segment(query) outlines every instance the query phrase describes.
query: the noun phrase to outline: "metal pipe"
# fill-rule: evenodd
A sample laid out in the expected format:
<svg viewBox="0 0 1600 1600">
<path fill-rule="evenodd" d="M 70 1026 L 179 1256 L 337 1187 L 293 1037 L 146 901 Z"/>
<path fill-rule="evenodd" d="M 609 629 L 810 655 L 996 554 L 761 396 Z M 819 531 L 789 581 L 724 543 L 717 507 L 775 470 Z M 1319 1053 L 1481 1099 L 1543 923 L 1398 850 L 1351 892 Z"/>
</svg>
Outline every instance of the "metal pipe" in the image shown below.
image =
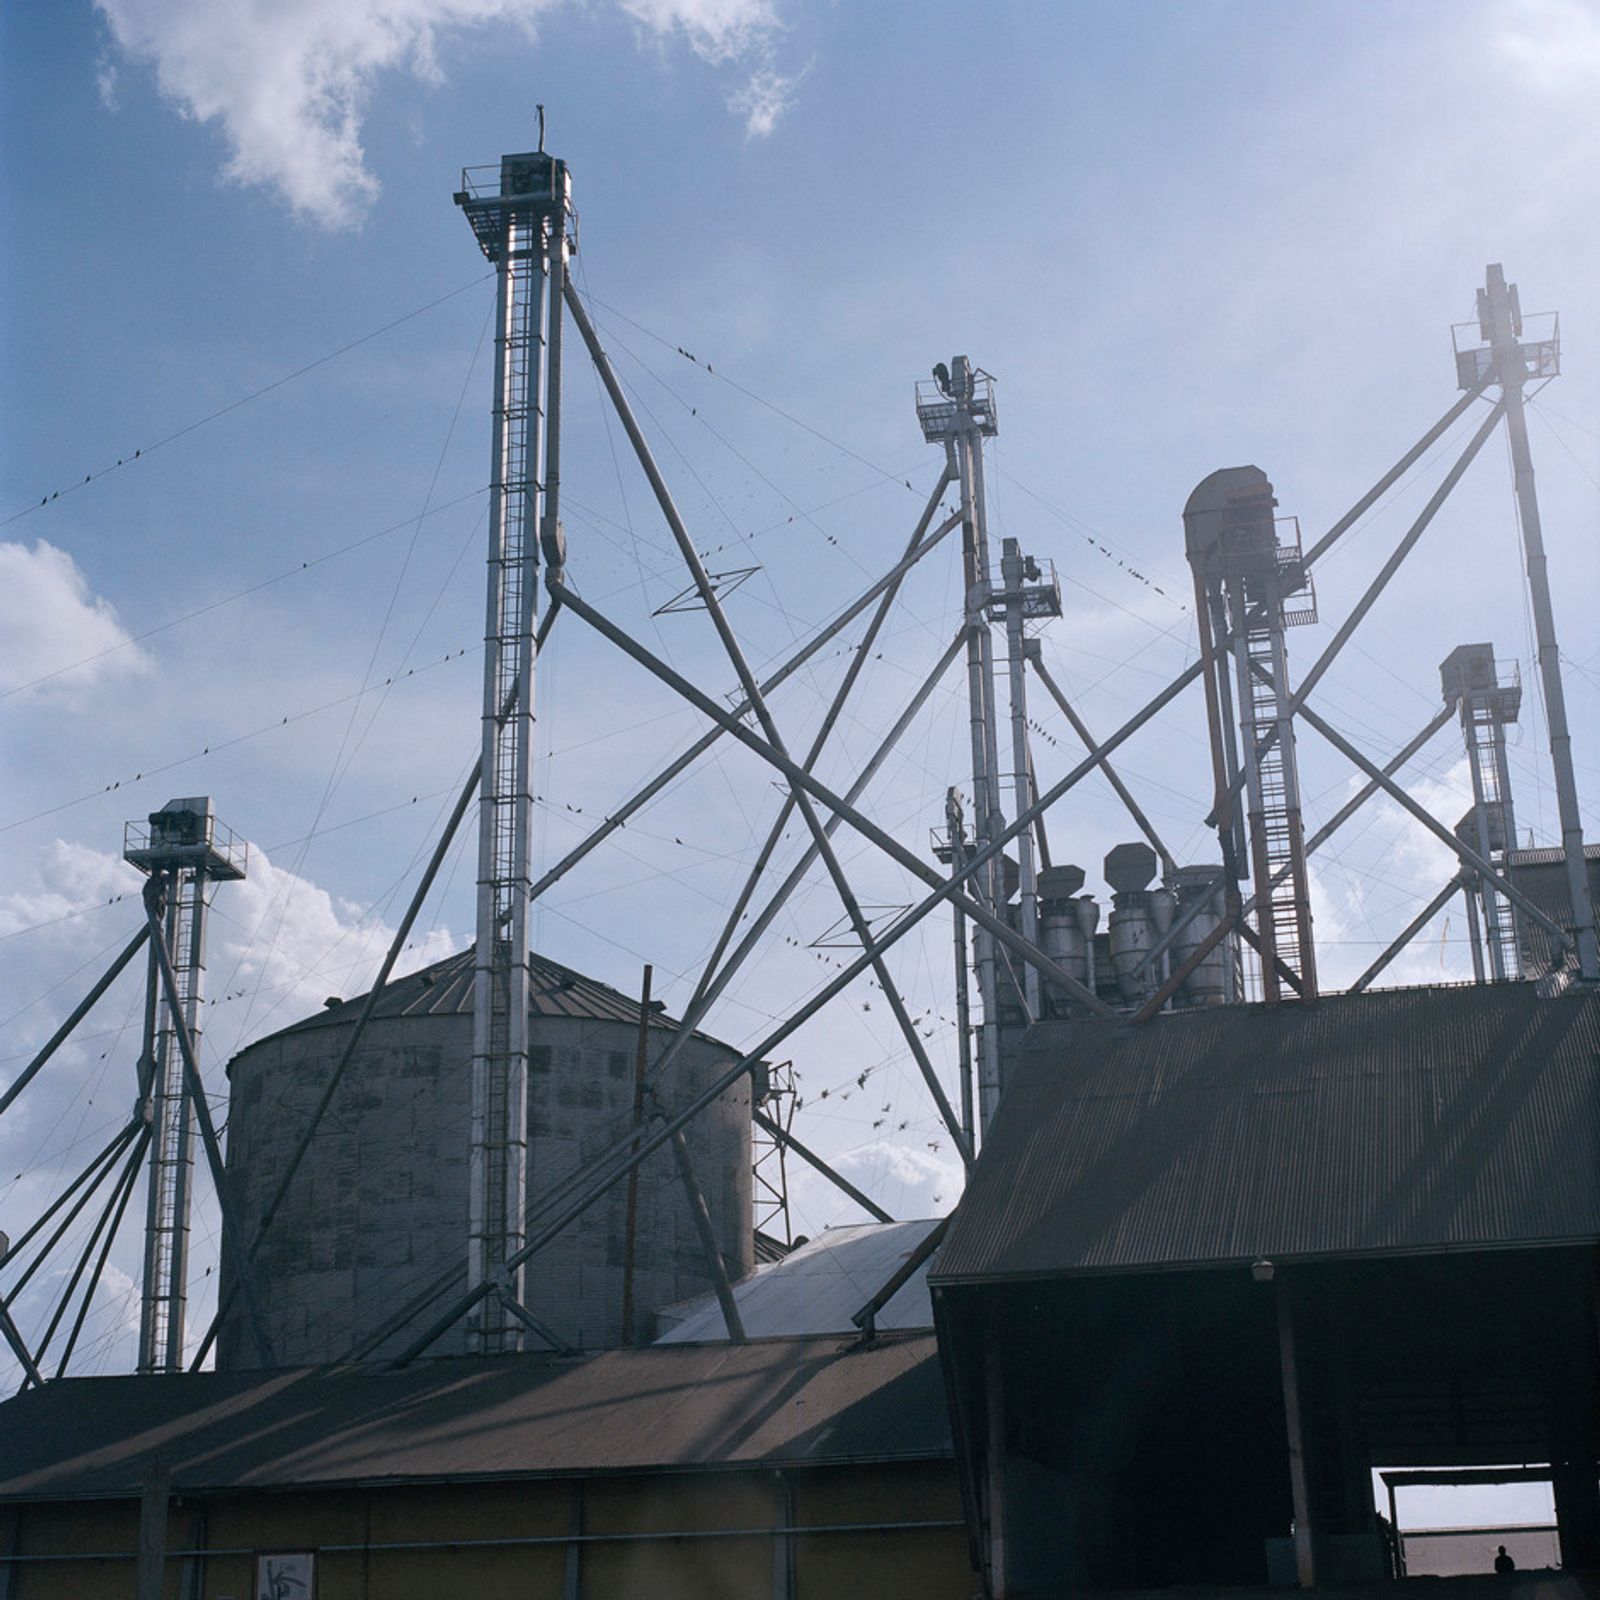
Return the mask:
<svg viewBox="0 0 1600 1600">
<path fill-rule="evenodd" d="M 716 1237 L 702 1189 L 698 1181 L 687 1144 L 680 1129 L 672 1135 L 671 1142 L 677 1167 L 695 1227 L 713 1284 L 729 1340 L 734 1343 L 746 1343 L 746 1335 L 734 1297 L 719 1243 Z"/>
<path fill-rule="evenodd" d="M 1580 973 L 1586 981 L 1600 981 L 1600 951 L 1584 853 L 1582 825 L 1538 501 L 1524 409 L 1525 362 L 1513 328 L 1511 307 L 1502 269 L 1493 265 L 1488 272 L 1486 300 L 1491 322 L 1494 378 L 1501 384 L 1521 528 L 1551 756 Z"/>
<path fill-rule="evenodd" d="M 156 906 L 147 898 L 146 909 L 163 986 L 194 1109 L 221 1216 L 224 1256 L 233 1255 L 232 1267 L 238 1272 L 258 1353 L 265 1365 L 274 1365 L 270 1339 L 255 1296 L 249 1261 L 244 1254 L 236 1210 L 228 1191 L 226 1169 L 215 1130 L 171 962 L 161 937 Z M 158 881 L 152 879 L 146 889 Z"/>
<path fill-rule="evenodd" d="M 1012 780 L 1015 809 L 1019 815 L 1031 804 L 1024 655 L 1023 594 L 1024 568 L 1017 540 L 1007 539 L 1002 542 L 1002 583 L 1005 595 L 1009 693 L 1012 742 Z M 1019 872 L 1019 927 L 1025 938 L 1035 944 L 1039 943 L 1037 882 L 1031 829 L 1017 837 Z M 1024 967 L 1022 999 L 1031 1020 L 1037 1020 L 1042 1011 L 1038 971 L 1030 965 Z"/>
<path fill-rule="evenodd" d="M 721 738 L 724 731 L 720 725 L 710 729 L 609 816 L 530 888 L 530 902 L 543 894 L 612 833 L 616 831 Z M 961 522 L 958 514 L 947 519 L 911 554 L 887 572 L 796 653 L 761 682 L 762 691 L 771 693 L 805 664 L 893 584 L 942 542 Z M 751 711 L 750 701 L 741 699 L 733 710 L 741 717 Z"/>
<path fill-rule="evenodd" d="M 1355 981 L 1348 992 L 1353 994 L 1362 992 L 1409 944 L 1416 935 L 1449 901 L 1464 884 L 1464 877 L 1458 873 L 1428 903 L 1405 929 Z"/>
<path fill-rule="evenodd" d="M 86 1313 L 103 1264 L 133 1188 L 146 1147 L 150 1139 L 150 1131 L 147 1127 L 137 1140 L 133 1155 L 126 1169 L 114 1183 L 106 1205 L 97 1219 L 37 1346 L 36 1357 L 42 1364 L 47 1350 L 91 1261 L 98 1253 L 99 1260 L 85 1296 L 82 1312 Z M 83 1320 L 81 1313 L 73 1331 L 74 1340 Z M 98 1249 L 105 1234 L 105 1250 Z"/>
<path fill-rule="evenodd" d="M 560 591 L 570 609 L 763 758 L 808 795 L 842 816 L 851 826 L 923 882 L 954 890 L 933 869 L 830 789 L 802 770 L 786 754 L 751 730 L 612 622 L 565 587 Z M 1113 1014 L 1098 997 L 981 903 L 956 891 L 953 897 L 971 919 L 993 932 L 996 937 L 1098 1014 Z M 1040 801 L 1021 826 L 1013 824 L 999 835 L 997 845 L 977 849 L 969 863 L 969 874 L 987 866 L 1047 802 Z M 1198 671 L 1198 665 L 1182 678 L 1185 683 Z"/>
<path fill-rule="evenodd" d="M 839 1188 L 879 1222 L 892 1223 L 895 1218 L 812 1151 L 788 1130 L 756 1108 L 752 1113 L 753 1121 Z"/>
<path fill-rule="evenodd" d="M 1300 715 L 1331 744 L 1368 775 L 1393 799 L 1452 849 L 1463 865 L 1474 870 L 1554 938 L 1558 953 L 1564 951 L 1570 941 L 1569 934 L 1480 856 L 1437 820 L 1322 718 L 1308 707 L 1301 707 Z"/>
<path fill-rule="evenodd" d="M 1446 705 L 1430 719 L 1429 723 L 1402 748 L 1382 769 L 1385 776 L 1392 776 L 1436 734 L 1453 715 L 1453 707 Z M 1357 794 L 1348 801 L 1308 840 L 1306 848 L 1308 855 L 1317 849 L 1368 799 L 1381 787 L 1376 781 L 1369 781 Z"/>
<path fill-rule="evenodd" d="M 637 1227 L 639 1169 L 630 1170 L 626 1201 L 623 1250 L 623 1278 L 621 1317 L 623 1346 L 631 1346 L 634 1338 L 633 1321 L 633 1282 Z M 636 1134 L 642 1122 L 653 967 L 647 962 L 643 968 L 639 1020 L 636 1044 L 632 1126 Z"/>
<path fill-rule="evenodd" d="M 12 1317 L 5 1299 L 0 1296 L 0 1331 L 23 1367 L 26 1375 L 24 1388 L 28 1380 L 41 1388 L 45 1381 L 36 1361 L 28 1349 Z"/>
<path fill-rule="evenodd" d="M 138 1173 L 149 1139 L 149 1130 L 145 1129 L 129 1163 L 115 1215 L 105 1236 L 102 1249 L 91 1276 L 89 1289 L 84 1297 L 57 1367 L 56 1377 L 64 1376 L 92 1304 L 94 1289 L 103 1276 L 106 1264 L 135 1189 Z"/>
<path fill-rule="evenodd" d="M 1160 858 L 1163 873 L 1169 875 L 1176 871 L 1177 863 L 1149 820 L 1109 761 L 1100 761 L 1099 768 L 1128 811 L 1130 816 Z M 1077 736 L 1089 750 L 1095 748 L 1093 736 L 1041 660 L 1035 657 L 1032 664 L 1036 676 L 1069 722 Z"/>
<path fill-rule="evenodd" d="M 651 1068 L 658 1078 L 676 1058 L 743 961 L 749 956 L 815 858 L 815 850 L 808 847 L 715 977 L 699 1007 L 686 1012 L 677 1032 Z M 858 798 L 920 710 L 961 648 L 964 636 L 959 632 L 901 713 L 845 795 L 851 803 Z M 535 1220 L 574 1189 L 582 1179 L 581 1169 L 538 1196 L 530 1206 L 530 1220 Z M 942 1086 L 936 1078 L 925 1082 L 948 1127 L 952 1127 Z M 972 1145 L 957 1126 L 951 1136 L 966 1165 L 972 1160 Z M 599 1162 L 611 1159 L 627 1141 L 621 1140 L 596 1158 Z M 835 814 L 825 826 L 832 832 L 843 820 Z"/>
<path fill-rule="evenodd" d="M 776 889 L 731 956 L 709 984 L 699 1006 L 686 1013 L 684 1027 L 655 1066 L 658 1074 L 682 1047 L 684 1041 L 750 954 L 815 860 L 818 852 L 810 845 Z M 933 668 L 844 795 L 852 805 L 868 785 L 943 676 L 963 643 L 959 633 Z M 956 1125 L 954 1113 L 930 1063 L 922 1077 L 967 1165 L 974 1158 L 970 1135 L 964 1124 Z M 835 813 L 824 825 L 830 836 L 844 820 Z"/>
<path fill-rule="evenodd" d="M 253 1263 L 345 1075 L 456 834 L 477 793 L 482 771 L 481 755 L 470 772 L 400 922 L 350 1034 L 326 1082 L 304 1130 L 281 1173 L 248 1246 L 245 1260 Z M 191 1364 L 191 1371 L 198 1371 L 215 1338 L 238 1289 L 232 1283 L 220 1298 L 218 1308 Z M 554 617 L 553 610 L 545 619 L 547 627 Z"/>
<path fill-rule="evenodd" d="M 1474 895 L 1473 882 L 1464 873 L 1461 878 L 1463 899 L 1465 904 L 1468 933 L 1474 971 L 1474 981 L 1480 985 L 1486 981 L 1482 940 L 1477 903 Z"/>
<path fill-rule="evenodd" d="M 759 1042 L 756 1047 L 698 1093 L 689 1103 L 613 1170 L 601 1168 L 591 1179 L 583 1197 L 523 1247 L 528 1258 L 569 1224 L 635 1164 L 649 1157 L 675 1128 L 685 1126 L 872 965 L 872 951 L 865 951 Z M 1035 801 L 1030 813 L 1018 818 L 995 840 L 977 850 L 962 868 L 872 942 L 876 953 L 889 949 L 956 892 L 958 887 L 1004 848 L 1013 831 L 1032 825 L 1033 819 L 1058 801 L 1095 768 L 1100 755 L 1114 751 L 1197 679 L 1213 656 L 1209 644 L 1197 659 L 1108 737 L 1096 752 L 1078 764 Z M 476 1290 L 469 1292 L 395 1359 L 394 1365 L 403 1366 L 428 1347 L 464 1313 Z M 423 1306 L 437 1296 L 443 1288 L 434 1287 L 419 1298 Z M 417 1310 L 408 1309 L 397 1325 L 403 1326 Z"/>
<path fill-rule="evenodd" d="M 1146 971 L 1205 907 L 1215 893 L 1223 887 L 1224 878 L 1220 875 L 1201 896 L 1196 898 L 1161 938 L 1156 941 L 1142 959 L 1139 971 Z M 1380 787 L 1375 781 L 1370 781 L 1306 841 L 1305 852 L 1308 857 L 1330 838 Z M 1453 708 L 1447 705 L 1437 712 L 1430 722 L 1383 766 L 1384 775 L 1393 776 L 1453 716 Z M 1272 876 L 1273 888 L 1289 875 L 1290 866 L 1286 864 Z M 1253 894 L 1243 901 L 1241 913 L 1246 916 L 1253 910 L 1257 897 Z"/>
<path fill-rule="evenodd" d="M 36 1234 L 42 1231 L 56 1211 L 66 1204 L 76 1190 L 93 1177 L 89 1192 L 97 1188 L 104 1175 L 145 1125 L 137 1115 L 135 1119 L 124 1126 L 63 1191 L 10 1247 L 0 1264 L 15 1259 Z M 76 1215 L 84 1201 L 80 1201 L 43 1250 L 34 1265 L 13 1287 L 13 1293 L 19 1292 L 38 1265 L 49 1253 Z"/>
<path fill-rule="evenodd" d="M 1419 539 L 1498 424 L 1506 408 L 1503 401 L 1493 407 L 1361 597 L 1295 690 L 1291 704 L 1295 709 L 1304 701 L 1339 653 Z"/>
<path fill-rule="evenodd" d="M 1494 380 L 1493 374 L 1487 374 L 1461 396 L 1435 425 L 1338 520 L 1303 556 L 1303 565 L 1307 568 L 1330 548 L 1466 411 Z"/>
<path fill-rule="evenodd" d="M 870 943 L 870 927 L 818 815 L 804 781 L 809 775 L 790 760 L 782 736 L 669 491 L 606 354 L 570 280 L 565 285 L 567 301 L 614 409 L 641 465 L 696 588 L 743 689 L 790 786 L 791 793 L 863 949 Z M 873 964 L 878 984 L 926 1082 L 935 1083 L 938 1078 L 887 964 L 877 959 Z M 734 731 L 747 732 L 734 718 Z"/>
<path fill-rule="evenodd" d="M 146 925 L 139 930 L 46 1043 L 0 1096 L 0 1115 L 6 1110 L 121 973 L 149 936 L 149 929 Z"/>
<path fill-rule="evenodd" d="M 854 1325 L 861 1330 L 863 1341 L 876 1338 L 875 1318 L 940 1246 L 953 1218 L 953 1213 L 948 1213 L 930 1230 L 888 1279 L 851 1319 Z"/>
<path fill-rule="evenodd" d="M 952 907 L 952 930 L 954 950 L 955 996 L 961 1124 L 970 1146 L 976 1138 L 966 917 L 959 907 Z M 953 872 L 960 873 L 965 852 L 965 828 L 958 791 L 953 786 L 947 793 L 946 816 Z"/>
<path fill-rule="evenodd" d="M 967 635 L 967 672 L 973 795 L 974 840 L 982 847 L 995 835 L 998 818 L 998 791 L 992 788 L 989 764 L 989 731 L 992 694 L 986 691 L 987 676 L 992 670 L 987 614 L 989 596 L 986 561 L 980 565 L 980 542 L 973 440 L 966 434 L 949 442 L 959 470 L 963 536 L 964 616 Z M 978 1039 L 977 1124 L 985 1130 L 1001 1090 L 998 1039 L 998 976 L 993 934 L 981 924 L 974 932 L 973 943 L 982 1017 Z M 1003 859 L 987 862 L 973 881 L 973 897 L 996 909 L 1000 902 L 999 886 L 1003 881 Z"/>
<path fill-rule="evenodd" d="M 497 1300 L 505 1312 L 543 1341 L 552 1352 L 559 1355 L 575 1355 L 576 1351 L 525 1306 L 502 1284 L 496 1284 Z"/>
<path fill-rule="evenodd" d="M 901 579 L 883 593 L 875 612 L 856 647 L 803 762 L 806 771 L 812 771 L 842 711 L 897 596 Z M 693 1010 L 704 994 L 707 985 L 731 939 L 780 840 L 794 806 L 793 796 L 785 796 L 778 815 L 726 920 L 687 1009 Z M 948 484 L 948 471 L 942 474 L 908 542 L 902 558 L 911 556 L 924 536 Z"/>
</svg>

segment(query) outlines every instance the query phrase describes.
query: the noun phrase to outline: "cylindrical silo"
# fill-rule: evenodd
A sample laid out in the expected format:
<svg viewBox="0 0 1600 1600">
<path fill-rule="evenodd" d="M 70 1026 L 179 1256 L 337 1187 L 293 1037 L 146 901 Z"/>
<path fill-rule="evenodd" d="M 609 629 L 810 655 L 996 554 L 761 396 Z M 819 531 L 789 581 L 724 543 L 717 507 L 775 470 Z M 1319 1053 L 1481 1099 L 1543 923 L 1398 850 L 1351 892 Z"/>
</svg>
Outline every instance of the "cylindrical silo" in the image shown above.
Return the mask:
<svg viewBox="0 0 1600 1600">
<path fill-rule="evenodd" d="M 425 1291 L 447 1282 L 452 1295 L 465 1287 L 473 976 L 471 950 L 389 984 L 261 1249 L 255 1283 L 279 1365 L 342 1361 Z M 633 1124 L 639 1002 L 571 970 L 535 957 L 529 1034 L 528 1155 L 530 1217 L 546 1191 L 628 1133 Z M 242 1050 L 229 1065 L 228 1169 L 245 1239 L 251 1239 L 362 1009 L 355 1000 L 338 1003 Z M 599 1349 L 621 1343 L 628 1183 L 621 1180 L 528 1263 L 528 1307 L 570 1347 Z M 647 1337 L 653 1309 L 711 1289 L 712 1278 L 669 1145 L 640 1165 L 633 1275 L 634 1337 Z M 730 1277 L 752 1269 L 750 1087 L 743 1078 L 684 1130 Z M 696 1033 L 661 1080 L 650 1074 L 647 1102 L 669 1112 L 726 1070 L 740 1052 Z M 218 1366 L 252 1365 L 255 1354 L 237 1303 L 218 1337 Z M 654 1061 L 678 1031 L 676 1022 L 656 1011 L 649 1020 L 647 1060 Z M 394 1354 L 425 1323 L 416 1321 L 372 1350 L 371 1360 Z M 430 1355 L 462 1354 L 467 1346 L 461 1326 L 433 1345 Z"/>
</svg>

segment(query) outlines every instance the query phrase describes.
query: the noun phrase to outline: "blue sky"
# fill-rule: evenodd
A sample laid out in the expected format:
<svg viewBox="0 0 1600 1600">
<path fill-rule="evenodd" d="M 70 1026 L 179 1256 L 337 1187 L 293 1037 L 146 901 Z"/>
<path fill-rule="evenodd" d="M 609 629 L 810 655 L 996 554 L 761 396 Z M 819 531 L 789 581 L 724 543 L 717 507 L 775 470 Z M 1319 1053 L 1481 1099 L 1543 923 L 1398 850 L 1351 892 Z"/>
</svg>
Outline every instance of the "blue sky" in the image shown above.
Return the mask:
<svg viewBox="0 0 1600 1600">
<path fill-rule="evenodd" d="M 1416 0 L 1412 3 L 821 4 L 819 0 L 321 0 L 262 7 L 180 0 L 10 7 L 3 29 L 5 446 L 0 464 L 0 706 L 7 759 L 0 785 L 0 950 L 14 1071 L 136 922 L 119 829 L 173 795 L 204 792 L 258 851 L 250 882 L 218 896 L 206 1034 L 212 1077 L 237 1045 L 365 982 L 477 735 L 491 284 L 452 198 L 462 167 L 532 143 L 536 101 L 573 173 L 583 232 L 575 269 L 702 549 L 761 571 L 729 604 L 750 655 L 775 662 L 893 561 L 938 470 L 911 413 L 912 381 L 960 350 L 997 375 L 1003 429 L 990 457 L 993 531 L 1058 564 L 1067 604 L 1044 649 L 1094 729 L 1110 730 L 1193 657 L 1179 514 L 1190 488 L 1215 467 L 1255 461 L 1314 538 L 1453 401 L 1449 324 L 1467 318 L 1486 261 L 1504 261 L 1528 309 L 1560 309 L 1566 374 L 1534 403 L 1533 433 L 1587 819 L 1600 832 L 1594 541 L 1600 461 L 1600 303 L 1596 275 L 1600 11 L 1580 0 Z M 630 991 L 647 959 L 676 1010 L 779 797 L 752 757 L 723 753 L 540 904 L 539 947 Z M 1321 708 L 1381 756 L 1427 721 L 1449 649 L 1482 638 L 1533 671 L 1507 462 L 1494 441 L 1317 695 Z M 885 1008 L 863 987 L 794 1038 L 806 1134 L 901 1215 L 948 1208 L 957 1174 Z M 540 667 L 541 855 L 548 862 L 700 729 L 696 717 L 567 618 Z M 566 530 L 580 590 L 716 693 L 733 682 L 704 618 L 649 614 L 686 582 L 586 368 L 574 360 L 566 389 Z M 0 1206 L 26 1214 L 128 1101 L 138 996 L 119 989 L 0 1135 Z M 1449 874 L 1442 853 L 1390 808 L 1375 806 L 1317 863 L 1317 929 L 1325 982 L 1348 982 Z M 935 558 L 911 585 L 823 776 L 849 778 L 956 625 L 956 568 Z M 1123 770 L 1181 858 L 1209 859 L 1200 703 L 1188 698 L 1127 750 Z M 712 1023 L 731 1042 L 754 1039 L 832 970 L 807 946 L 838 914 L 820 875 Z M 962 722 L 953 679 L 871 793 L 874 816 L 919 849 L 961 772 Z M 1432 458 L 1317 573 L 1324 623 L 1290 639 L 1307 665 L 1443 472 L 1452 451 Z M 936 920 L 892 964 L 949 1068 L 948 931 Z M 1105 788 L 1085 784 L 1054 820 L 1056 854 L 1090 868 L 1130 830 Z M 1531 686 L 1513 757 L 1521 830 L 1556 839 L 1539 701 Z M 1443 732 L 1408 776 L 1450 822 L 1467 806 L 1457 741 Z M 411 960 L 460 947 L 471 927 L 470 860 L 454 871 Z M 1406 982 L 1466 975 L 1458 911 L 1393 969 Z M 803 739 L 845 658 L 831 655 L 776 700 L 792 744 Z M 1349 772 L 1306 735 L 1301 760 L 1313 824 L 1349 793 Z M 906 903 L 909 881 L 852 840 L 845 853 L 864 900 Z M 1071 732 L 1037 702 L 1044 777 L 1073 760 Z M 847 1213 L 809 1185 L 801 1191 L 806 1232 Z M 119 1310 L 108 1298 L 97 1359 L 116 1359 Z"/>
</svg>

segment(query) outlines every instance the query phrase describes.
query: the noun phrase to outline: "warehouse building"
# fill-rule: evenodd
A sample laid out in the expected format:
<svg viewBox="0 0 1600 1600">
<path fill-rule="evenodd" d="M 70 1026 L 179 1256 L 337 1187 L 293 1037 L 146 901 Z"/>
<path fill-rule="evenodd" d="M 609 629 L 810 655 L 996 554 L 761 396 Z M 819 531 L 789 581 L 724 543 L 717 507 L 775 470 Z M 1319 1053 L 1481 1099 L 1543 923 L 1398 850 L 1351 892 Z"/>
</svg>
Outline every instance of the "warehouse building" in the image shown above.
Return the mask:
<svg viewBox="0 0 1600 1600">
<path fill-rule="evenodd" d="M 1133 1025 L 1113 1018 L 1036 1027 L 931 1278 L 973 1558 L 995 1600 L 1101 1590 L 1380 1582 L 1396 1574 L 1391 1532 L 1373 1510 L 1373 1469 L 1540 1463 L 1554 1490 L 1563 1568 L 1600 1565 L 1600 1378 L 1597 1374 L 1596 1248 L 1600 1243 L 1600 993 L 1522 983 L 1326 997 L 1315 1006 L 1231 1007 Z"/>
</svg>

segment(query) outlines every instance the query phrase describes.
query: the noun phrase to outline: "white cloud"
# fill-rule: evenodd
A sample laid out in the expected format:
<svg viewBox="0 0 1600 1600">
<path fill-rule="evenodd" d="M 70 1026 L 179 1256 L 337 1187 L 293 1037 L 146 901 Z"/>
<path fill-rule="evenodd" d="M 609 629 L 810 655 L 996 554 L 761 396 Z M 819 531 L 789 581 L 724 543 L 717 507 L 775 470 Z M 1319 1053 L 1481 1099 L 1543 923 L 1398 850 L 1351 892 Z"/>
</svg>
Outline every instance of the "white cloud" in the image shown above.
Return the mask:
<svg viewBox="0 0 1600 1600">
<path fill-rule="evenodd" d="M 802 75 L 784 75 L 770 68 L 763 68 L 756 71 L 742 87 L 729 96 L 728 106 L 735 114 L 744 118 L 747 136 L 751 138 L 766 137 L 773 132 L 778 121 L 793 105 L 797 86 Z"/>
<path fill-rule="evenodd" d="M 618 0 L 624 12 L 657 33 L 666 34 L 681 30 L 696 53 L 709 62 L 720 64 L 766 48 L 779 23 L 771 0 Z"/>
<path fill-rule="evenodd" d="M 93 594 L 83 573 L 69 554 L 40 539 L 31 547 L 20 543 L 0 542 L 0 660 L 5 663 L 0 692 L 70 693 L 150 670 L 151 658 L 132 641 L 109 602 Z"/>
<path fill-rule="evenodd" d="M 134 868 L 115 856 L 58 838 L 41 850 L 29 886 L 0 896 L 0 937 L 54 922 L 121 897 L 133 896 L 137 910 L 137 893 L 144 880 Z"/>
<path fill-rule="evenodd" d="M 366 991 L 395 932 L 394 926 L 335 896 L 310 880 L 273 864 L 264 851 L 252 849 L 246 879 L 219 892 L 210 936 L 215 953 L 207 964 L 212 977 L 226 988 L 213 988 L 211 998 L 228 1009 L 227 1028 L 217 1042 L 231 1052 L 250 1040 L 316 1011 L 330 995 L 352 996 Z M 447 929 L 417 932 L 395 968 L 397 976 L 443 958 L 458 948 Z"/>
<path fill-rule="evenodd" d="M 153 63 L 161 92 L 192 120 L 220 124 L 231 152 L 224 173 L 238 183 L 276 187 L 298 213 L 331 228 L 356 224 L 380 188 L 361 146 L 362 124 L 378 80 L 386 72 L 405 69 L 424 81 L 439 81 L 438 40 L 448 31 L 496 24 L 520 27 L 527 34 L 557 0 L 229 0 L 96 0 L 118 44 L 131 57 Z M 659 37 L 681 35 L 701 59 L 716 65 L 768 54 L 778 25 L 771 0 L 617 0 L 625 14 Z M 753 132 L 767 132 L 788 103 L 789 85 L 772 72 L 758 72 L 746 89 L 754 96 L 734 107 Z"/>
<path fill-rule="evenodd" d="M 1501 54 L 1529 87 L 1546 91 L 1600 88 L 1600 9 L 1590 0 L 1503 0 L 1496 43 Z"/>
</svg>

